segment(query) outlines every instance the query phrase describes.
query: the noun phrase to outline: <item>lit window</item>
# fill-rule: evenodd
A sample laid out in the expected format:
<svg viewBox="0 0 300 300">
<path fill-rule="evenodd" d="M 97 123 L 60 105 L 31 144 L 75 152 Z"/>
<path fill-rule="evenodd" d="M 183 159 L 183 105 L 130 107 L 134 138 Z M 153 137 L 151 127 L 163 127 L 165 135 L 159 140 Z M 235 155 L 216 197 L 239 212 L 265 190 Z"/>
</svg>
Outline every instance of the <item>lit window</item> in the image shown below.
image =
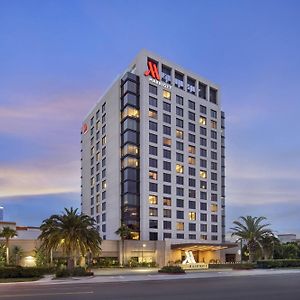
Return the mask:
<svg viewBox="0 0 300 300">
<path fill-rule="evenodd" d="M 91 179 L 91 185 L 92 187 L 95 183 L 95 180 L 93 176 Z"/>
<path fill-rule="evenodd" d="M 188 159 L 188 163 L 192 165 L 195 165 L 195 158 L 194 157 L 190 157 L 189 155 Z"/>
<path fill-rule="evenodd" d="M 125 117 L 139 118 L 139 111 L 135 108 L 127 106 L 123 111 L 122 114 L 122 119 L 127 118 Z"/>
<path fill-rule="evenodd" d="M 105 179 L 103 182 L 102 180 L 102 189 L 106 189 L 107 186 L 106 181 Z"/>
<path fill-rule="evenodd" d="M 100 122 L 98 121 L 97 120 L 96 126 L 96 130 L 99 130 L 100 126 Z"/>
<path fill-rule="evenodd" d="M 206 118 L 201 116 L 199 119 L 199 123 L 202 125 L 206 125 Z"/>
<path fill-rule="evenodd" d="M 200 177 L 205 179 L 206 177 L 207 179 L 207 172 L 203 170 L 200 170 Z"/>
<path fill-rule="evenodd" d="M 139 164 L 137 159 L 135 158 L 130 157 L 126 157 L 122 162 L 122 168 L 130 167 L 134 167 L 132 168 L 138 167 Z"/>
<path fill-rule="evenodd" d="M 184 167 L 182 165 L 178 164 L 176 164 L 176 172 L 179 173 L 183 173 L 184 171 Z"/>
<path fill-rule="evenodd" d="M 207 235 L 200 235 L 200 240 L 207 240 Z"/>
<path fill-rule="evenodd" d="M 154 110 L 149 109 L 149 115 L 148 113 L 149 117 L 150 118 L 157 119 L 157 112 Z"/>
<path fill-rule="evenodd" d="M 192 154 L 195 154 L 196 152 L 195 147 L 193 146 L 188 146 L 188 152 Z"/>
<path fill-rule="evenodd" d="M 157 180 L 158 176 L 157 177 L 157 172 L 153 171 L 149 171 L 149 179 L 156 180 Z"/>
<path fill-rule="evenodd" d="M 217 122 L 212 120 L 211 121 L 211 128 L 216 129 L 217 129 Z"/>
<path fill-rule="evenodd" d="M 171 92 L 167 91 L 168 90 L 163 90 L 163 97 L 166 99 L 171 100 Z"/>
<path fill-rule="evenodd" d="M 176 137 L 182 139 L 183 139 L 183 131 L 180 130 L 176 130 Z"/>
<path fill-rule="evenodd" d="M 163 140 L 163 145 L 166 146 L 171 147 L 171 139 L 167 138 L 164 137 Z"/>
<path fill-rule="evenodd" d="M 98 162 L 100 159 L 100 153 L 97 153 L 96 156 L 96 161 Z"/>
<path fill-rule="evenodd" d="M 153 195 L 149 195 L 149 204 L 155 204 L 156 206 L 157 202 L 157 196 Z"/>
<path fill-rule="evenodd" d="M 190 212 L 188 213 L 189 217 L 189 220 L 194 221 L 196 220 L 196 213 L 194 212 Z"/>
<path fill-rule="evenodd" d="M 158 216 L 158 209 L 156 208 L 149 208 L 149 216 Z"/>
<path fill-rule="evenodd" d="M 106 137 L 105 135 L 102 139 L 102 145 L 105 145 L 106 143 Z"/>
<path fill-rule="evenodd" d="M 137 155 L 139 151 L 138 147 L 134 145 L 126 144 L 122 149 L 122 156 L 125 156 L 129 154 L 130 155 Z"/>
<path fill-rule="evenodd" d="M 171 206 L 171 198 L 163 198 L 163 205 L 167 206 Z"/>
<path fill-rule="evenodd" d="M 184 223 L 182 222 L 177 222 L 176 225 L 176 229 L 182 231 L 184 230 Z"/>
<path fill-rule="evenodd" d="M 218 205 L 216 204 L 211 204 L 211 212 L 217 212 L 218 210 Z"/>
</svg>

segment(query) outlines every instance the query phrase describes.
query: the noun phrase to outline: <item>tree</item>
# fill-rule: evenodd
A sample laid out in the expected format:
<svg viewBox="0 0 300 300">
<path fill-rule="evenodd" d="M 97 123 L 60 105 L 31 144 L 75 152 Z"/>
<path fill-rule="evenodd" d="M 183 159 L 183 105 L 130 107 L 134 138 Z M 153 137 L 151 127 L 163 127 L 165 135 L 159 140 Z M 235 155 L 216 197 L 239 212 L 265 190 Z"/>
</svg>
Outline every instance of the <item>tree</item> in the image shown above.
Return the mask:
<svg viewBox="0 0 300 300">
<path fill-rule="evenodd" d="M 261 237 L 260 242 L 262 254 L 263 259 L 273 259 L 276 245 L 280 244 L 280 241 L 272 234 L 266 234 Z"/>
<path fill-rule="evenodd" d="M 23 256 L 24 253 L 22 248 L 19 246 L 14 246 L 12 250 L 11 261 L 12 261 L 14 265 L 20 265 L 20 261 Z"/>
<path fill-rule="evenodd" d="M 5 239 L 6 255 L 6 263 L 9 264 L 9 240 L 16 236 L 17 236 L 17 231 L 9 227 L 3 227 L 2 232 L 1 230 L 0 237 L 1 237 Z"/>
<path fill-rule="evenodd" d="M 253 262 L 256 249 L 258 244 L 261 248 L 261 239 L 266 235 L 272 234 L 272 231 L 267 227 L 271 224 L 262 224 L 262 222 L 267 219 L 264 217 L 255 217 L 249 216 L 243 217 L 243 216 L 239 218 L 240 221 L 237 220 L 232 223 L 236 226 L 230 229 L 233 231 L 231 236 L 235 236 L 247 242 L 247 247 L 249 254 L 249 262 Z"/>
<path fill-rule="evenodd" d="M 129 227 L 126 224 L 122 223 L 121 225 L 115 233 L 120 236 L 122 245 L 122 253 L 121 257 L 122 257 L 120 264 L 122 267 L 123 265 L 125 260 L 124 255 L 125 257 L 124 243 L 125 239 L 129 239 L 131 236 L 131 231 Z"/>
<path fill-rule="evenodd" d="M 84 257 L 89 250 L 92 254 L 96 255 L 100 253 L 101 249 L 100 245 L 102 240 L 96 227 L 96 224 L 94 219 L 86 215 L 78 213 L 78 209 L 74 209 L 69 209 L 65 208 L 64 212 L 60 215 L 53 215 L 49 218 L 44 220 L 40 227 L 41 231 L 39 238 L 41 241 L 41 251 L 45 251 L 49 256 L 51 251 L 60 248 L 67 257 L 68 262 L 66 267 L 70 270 L 73 269 L 78 253 Z"/>
</svg>

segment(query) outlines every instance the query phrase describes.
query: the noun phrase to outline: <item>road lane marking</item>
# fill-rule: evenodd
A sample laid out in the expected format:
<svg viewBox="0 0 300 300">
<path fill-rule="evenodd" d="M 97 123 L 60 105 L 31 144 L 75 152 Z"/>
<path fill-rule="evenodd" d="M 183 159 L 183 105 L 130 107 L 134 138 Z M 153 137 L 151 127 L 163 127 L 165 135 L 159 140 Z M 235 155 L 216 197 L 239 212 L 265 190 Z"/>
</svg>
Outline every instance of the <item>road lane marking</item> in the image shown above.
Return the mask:
<svg viewBox="0 0 300 300">
<path fill-rule="evenodd" d="M 88 294 L 92 294 L 95 292 L 91 291 L 86 291 L 88 292 L 65 292 L 49 293 L 45 293 L 27 294 L 17 294 L 11 295 L 13 294 L 7 295 L 0 295 L 0 298 L 4 298 L 21 297 L 28 297 L 45 296 L 49 296 L 66 295 L 73 295 Z"/>
</svg>

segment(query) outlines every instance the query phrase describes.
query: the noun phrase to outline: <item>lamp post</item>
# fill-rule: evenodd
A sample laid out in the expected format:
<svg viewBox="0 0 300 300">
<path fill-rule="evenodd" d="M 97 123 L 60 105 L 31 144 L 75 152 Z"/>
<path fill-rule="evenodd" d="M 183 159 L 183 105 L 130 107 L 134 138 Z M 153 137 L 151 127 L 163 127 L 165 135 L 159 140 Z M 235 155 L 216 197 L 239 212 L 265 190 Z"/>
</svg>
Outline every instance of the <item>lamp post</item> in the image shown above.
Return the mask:
<svg viewBox="0 0 300 300">
<path fill-rule="evenodd" d="M 142 264 L 144 261 L 144 256 L 143 258 L 144 251 L 145 246 L 146 248 L 146 244 L 143 244 L 142 247 Z"/>
</svg>

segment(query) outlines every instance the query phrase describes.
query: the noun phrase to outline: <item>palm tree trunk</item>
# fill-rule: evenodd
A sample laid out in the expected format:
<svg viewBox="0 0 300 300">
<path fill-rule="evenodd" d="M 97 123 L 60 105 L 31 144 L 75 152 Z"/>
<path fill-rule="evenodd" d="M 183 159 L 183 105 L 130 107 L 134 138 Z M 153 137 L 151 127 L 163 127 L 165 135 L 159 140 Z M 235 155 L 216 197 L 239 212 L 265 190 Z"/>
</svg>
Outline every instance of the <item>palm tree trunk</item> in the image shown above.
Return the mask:
<svg viewBox="0 0 300 300">
<path fill-rule="evenodd" d="M 125 242 L 123 238 L 122 240 L 122 266 L 124 266 L 125 260 Z"/>
<path fill-rule="evenodd" d="M 9 264 L 9 239 L 6 239 L 6 262 L 8 266 Z"/>
</svg>

